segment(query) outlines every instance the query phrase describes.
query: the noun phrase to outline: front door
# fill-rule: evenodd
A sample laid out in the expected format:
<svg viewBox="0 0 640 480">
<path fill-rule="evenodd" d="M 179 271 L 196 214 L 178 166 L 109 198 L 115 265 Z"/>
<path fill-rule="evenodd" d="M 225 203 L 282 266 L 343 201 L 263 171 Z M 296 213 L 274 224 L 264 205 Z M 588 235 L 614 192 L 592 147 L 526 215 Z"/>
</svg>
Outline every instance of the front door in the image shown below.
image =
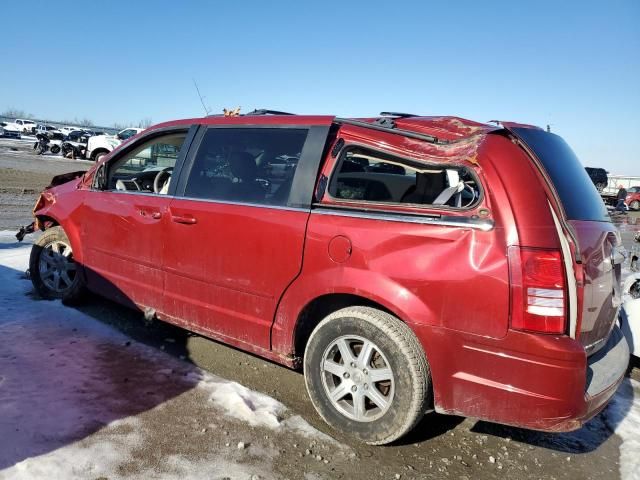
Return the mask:
<svg viewBox="0 0 640 480">
<path fill-rule="evenodd" d="M 168 220 L 167 215 L 172 174 L 187 134 L 187 129 L 148 134 L 114 156 L 106 165 L 104 184 L 87 192 L 84 205 L 82 230 L 85 266 L 89 288 L 122 303 L 160 310 L 165 277 L 162 272 L 163 236 Z"/>
<path fill-rule="evenodd" d="M 329 126 L 294 125 L 284 128 L 262 127 L 210 128 L 203 133 L 195 154 L 187 161 L 189 174 L 180 180 L 181 189 L 170 203 L 167 221 L 165 261 L 166 278 L 165 304 L 168 314 L 189 326 L 224 339 L 232 339 L 249 347 L 270 348 L 270 330 L 278 301 L 287 287 L 300 272 L 305 234 L 315 177 Z"/>
</svg>

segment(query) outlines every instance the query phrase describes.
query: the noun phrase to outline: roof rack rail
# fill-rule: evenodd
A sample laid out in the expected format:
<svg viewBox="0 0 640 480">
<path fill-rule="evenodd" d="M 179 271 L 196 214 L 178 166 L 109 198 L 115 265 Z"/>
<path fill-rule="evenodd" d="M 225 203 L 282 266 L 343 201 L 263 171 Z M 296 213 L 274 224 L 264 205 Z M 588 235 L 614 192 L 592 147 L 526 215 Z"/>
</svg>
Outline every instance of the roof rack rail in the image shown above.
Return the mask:
<svg viewBox="0 0 640 480">
<path fill-rule="evenodd" d="M 380 112 L 380 116 L 387 117 L 405 118 L 414 117 L 419 117 L 419 115 L 409 113 L 393 112 Z"/>
<path fill-rule="evenodd" d="M 292 113 L 267 109 L 254 109 L 254 110 L 245 114 L 246 115 L 295 115 Z"/>
<path fill-rule="evenodd" d="M 443 140 L 431 135 L 423 134 L 407 130 L 394 128 L 396 126 L 391 126 L 359 120 L 340 118 L 334 118 L 334 123 L 351 125 L 384 132 L 394 134 L 401 135 L 407 137 L 426 141 L 431 143 L 440 144 L 450 144 L 449 140 Z"/>
</svg>

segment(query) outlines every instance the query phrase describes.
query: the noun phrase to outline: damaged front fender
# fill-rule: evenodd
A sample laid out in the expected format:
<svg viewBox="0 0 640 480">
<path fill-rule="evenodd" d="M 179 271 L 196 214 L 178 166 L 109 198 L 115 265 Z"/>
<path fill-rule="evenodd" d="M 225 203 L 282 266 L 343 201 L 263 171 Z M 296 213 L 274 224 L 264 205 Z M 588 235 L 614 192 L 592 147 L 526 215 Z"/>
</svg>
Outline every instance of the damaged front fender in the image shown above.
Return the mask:
<svg viewBox="0 0 640 480">
<path fill-rule="evenodd" d="M 58 187 L 69 184 L 75 180 L 81 178 L 85 175 L 86 171 L 76 171 L 68 173 L 54 176 L 39 196 L 32 211 L 35 220 L 31 224 L 20 227 L 19 231 L 15 234 L 17 240 L 21 242 L 25 236 L 32 233 L 37 230 L 45 230 L 56 223 L 49 220 L 42 221 L 41 217 L 44 212 L 49 210 L 56 202 L 57 194 L 62 193 L 70 187 L 64 188 L 61 192 L 57 192 Z M 75 189 L 81 183 L 75 182 L 70 188 Z"/>
</svg>

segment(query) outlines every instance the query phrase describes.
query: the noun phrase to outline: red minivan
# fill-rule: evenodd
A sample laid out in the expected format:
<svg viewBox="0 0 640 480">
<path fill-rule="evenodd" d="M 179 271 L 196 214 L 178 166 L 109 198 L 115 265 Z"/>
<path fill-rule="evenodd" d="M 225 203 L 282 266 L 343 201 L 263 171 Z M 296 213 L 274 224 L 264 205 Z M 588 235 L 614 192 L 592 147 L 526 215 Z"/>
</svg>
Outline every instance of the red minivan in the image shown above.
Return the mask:
<svg viewBox="0 0 640 480">
<path fill-rule="evenodd" d="M 35 288 L 42 296 L 76 300 L 87 290 L 134 307 L 154 317 L 304 371 L 308 392 L 317 411 L 330 425 L 370 444 L 387 444 L 409 432 L 429 409 L 550 432 L 576 429 L 604 407 L 623 378 L 630 352 L 619 327 L 621 240 L 595 188 L 573 151 L 559 136 L 531 126 L 505 122 L 495 126 L 453 117 L 430 117 L 393 113 L 365 119 L 289 115 L 266 110 L 233 117 L 216 116 L 168 122 L 150 128 L 114 150 L 88 171 L 56 177 L 36 202 L 34 227 L 44 231 L 33 247 L 29 269 Z"/>
</svg>

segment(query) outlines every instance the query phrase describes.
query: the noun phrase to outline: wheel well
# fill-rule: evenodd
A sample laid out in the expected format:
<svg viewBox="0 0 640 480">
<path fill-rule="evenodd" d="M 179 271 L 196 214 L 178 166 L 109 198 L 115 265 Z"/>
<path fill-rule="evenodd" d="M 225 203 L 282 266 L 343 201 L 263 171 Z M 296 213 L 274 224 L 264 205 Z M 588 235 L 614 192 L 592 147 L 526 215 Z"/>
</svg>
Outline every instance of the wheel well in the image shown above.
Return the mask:
<svg viewBox="0 0 640 480">
<path fill-rule="evenodd" d="M 60 225 L 59 224 L 56 220 L 51 217 L 44 215 L 37 215 L 36 217 L 39 228 L 44 231 L 45 230 L 52 227 Z"/>
<path fill-rule="evenodd" d="M 302 357 L 306 348 L 307 343 L 310 336 L 315 327 L 329 314 L 340 309 L 353 306 L 366 306 L 378 309 L 395 316 L 395 313 L 378 303 L 364 297 L 350 294 L 328 294 L 316 298 L 307 304 L 299 314 L 294 333 L 294 354 L 298 357 Z"/>
<path fill-rule="evenodd" d="M 108 154 L 109 152 L 109 150 L 104 148 L 96 148 L 91 154 L 91 158 L 95 158 L 98 154 L 103 153 Z"/>
</svg>

